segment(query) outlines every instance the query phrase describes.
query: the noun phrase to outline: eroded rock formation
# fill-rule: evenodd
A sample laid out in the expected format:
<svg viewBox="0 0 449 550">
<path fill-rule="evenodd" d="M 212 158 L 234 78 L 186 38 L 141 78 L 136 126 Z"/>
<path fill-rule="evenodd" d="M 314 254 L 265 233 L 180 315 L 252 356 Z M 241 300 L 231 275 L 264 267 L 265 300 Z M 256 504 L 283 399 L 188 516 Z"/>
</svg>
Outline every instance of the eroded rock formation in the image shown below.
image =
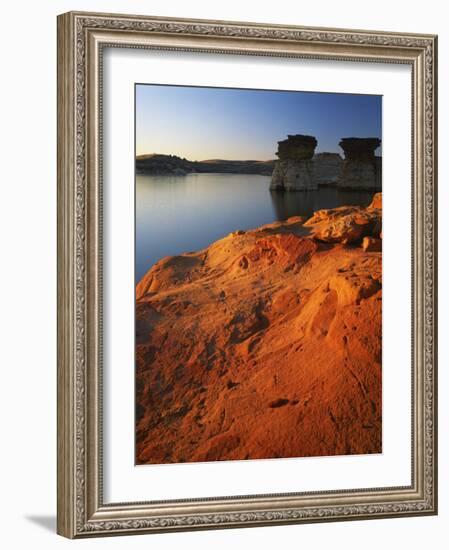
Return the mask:
<svg viewBox="0 0 449 550">
<path fill-rule="evenodd" d="M 312 160 L 317 143 L 316 137 L 297 134 L 298 135 L 288 135 L 288 139 L 278 142 L 278 148 L 277 155 L 279 159 L 276 163 L 273 171 L 270 190 L 292 191 L 296 191 L 317 189 L 317 183 L 314 179 L 313 174 L 313 164 Z"/>
<path fill-rule="evenodd" d="M 371 189 L 380 190 L 382 183 L 382 165 L 381 158 L 375 156 L 375 150 L 381 145 L 381 140 L 377 138 L 355 138 L 342 138 L 339 144 L 345 153 L 345 157 L 338 182 L 338 186 L 343 188 L 360 189 Z"/>
<path fill-rule="evenodd" d="M 199 252 L 164 258 L 150 269 L 136 287 L 136 460 L 138 464 L 372 453 L 381 452 L 381 332 L 382 276 L 379 232 L 381 217 L 381 196 L 376 196 L 368 208 L 348 207 L 317 212 L 306 224 L 312 235 L 304 237 L 303 219 L 297 217 L 249 231 L 236 231 Z"/>
<path fill-rule="evenodd" d="M 374 197 L 371 204 L 366 208 L 355 206 L 345 206 L 332 209 L 323 209 L 315 212 L 313 216 L 303 224 L 304 226 L 310 228 L 312 236 L 316 239 L 325 242 L 334 243 L 341 242 L 346 244 L 351 243 L 360 243 L 364 237 L 368 237 L 379 238 L 382 231 L 382 197 L 381 193 L 377 193 Z"/>
<path fill-rule="evenodd" d="M 324 152 L 316 154 L 313 158 L 313 178 L 317 185 L 335 185 L 339 180 L 343 163 L 342 157 L 337 153 Z"/>
</svg>

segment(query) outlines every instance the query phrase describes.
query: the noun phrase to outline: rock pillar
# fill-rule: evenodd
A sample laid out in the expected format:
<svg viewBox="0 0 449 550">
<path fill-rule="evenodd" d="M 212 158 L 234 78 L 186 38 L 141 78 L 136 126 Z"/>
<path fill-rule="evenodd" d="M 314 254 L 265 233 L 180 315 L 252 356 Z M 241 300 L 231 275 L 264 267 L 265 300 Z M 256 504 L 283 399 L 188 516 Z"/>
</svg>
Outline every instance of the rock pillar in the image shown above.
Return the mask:
<svg viewBox="0 0 449 550">
<path fill-rule="evenodd" d="M 300 135 L 288 135 L 288 139 L 278 142 L 277 160 L 273 171 L 270 189 L 284 191 L 297 191 L 317 189 L 317 185 L 313 176 L 313 164 L 312 160 L 317 143 L 316 138 L 312 136 Z"/>
<path fill-rule="evenodd" d="M 381 157 L 375 157 L 375 150 L 381 145 L 381 140 L 377 138 L 342 138 L 339 144 L 345 153 L 345 157 L 340 176 L 338 180 L 338 186 L 342 188 L 380 190 L 382 178 L 381 179 L 382 168 Z"/>
</svg>

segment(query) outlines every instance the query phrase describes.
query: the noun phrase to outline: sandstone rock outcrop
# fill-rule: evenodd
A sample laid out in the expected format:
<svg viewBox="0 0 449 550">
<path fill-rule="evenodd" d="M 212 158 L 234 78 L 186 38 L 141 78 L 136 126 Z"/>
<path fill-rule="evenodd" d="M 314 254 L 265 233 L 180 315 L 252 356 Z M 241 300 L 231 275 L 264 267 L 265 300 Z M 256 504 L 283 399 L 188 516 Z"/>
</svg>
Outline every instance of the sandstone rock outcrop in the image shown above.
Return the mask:
<svg viewBox="0 0 449 550">
<path fill-rule="evenodd" d="M 342 138 L 339 144 L 345 153 L 345 157 L 338 182 L 338 186 L 343 188 L 360 189 L 381 189 L 382 183 L 382 162 L 381 158 L 375 156 L 375 150 L 381 145 L 381 140 L 377 138 Z"/>
<path fill-rule="evenodd" d="M 316 137 L 297 134 L 298 135 L 288 135 L 288 139 L 278 142 L 278 148 L 277 155 L 279 159 L 275 164 L 272 176 L 270 190 L 292 191 L 297 191 L 317 189 L 317 184 L 313 176 L 313 164 L 312 160 L 317 143 Z"/>
<path fill-rule="evenodd" d="M 379 192 L 374 195 L 371 203 L 369 206 L 369 208 L 374 209 L 378 209 L 382 210 L 382 194 L 383 193 Z"/>
<path fill-rule="evenodd" d="M 367 209 L 349 207 L 317 213 L 308 223 L 313 236 L 303 237 L 303 219 L 294 218 L 249 231 L 236 231 L 201 251 L 163 259 L 150 269 L 136 288 L 136 464 L 376 453 L 381 452 L 381 327 L 382 285 L 381 253 L 341 244 L 348 239 L 348 232 L 339 229 L 338 220 L 349 217 L 350 235 L 357 234 L 356 245 L 363 235 L 376 236 L 381 214 L 378 196 Z M 316 238 L 325 234 L 324 223 L 330 224 L 331 239 Z"/>
<path fill-rule="evenodd" d="M 313 158 L 313 179 L 317 185 L 335 185 L 339 181 L 343 163 L 342 157 L 337 153 L 324 152 L 316 154 Z"/>
<path fill-rule="evenodd" d="M 362 247 L 365 252 L 380 252 L 382 249 L 382 242 L 380 238 L 377 238 L 369 236 L 365 236 L 362 243 Z"/>
<path fill-rule="evenodd" d="M 370 205 L 366 208 L 355 206 L 345 206 L 332 209 L 325 209 L 314 212 L 314 215 L 303 225 L 309 228 L 314 239 L 324 242 L 335 243 L 339 242 L 360 244 L 365 236 L 378 238 L 382 230 L 382 193 L 377 193 L 374 197 Z"/>
</svg>

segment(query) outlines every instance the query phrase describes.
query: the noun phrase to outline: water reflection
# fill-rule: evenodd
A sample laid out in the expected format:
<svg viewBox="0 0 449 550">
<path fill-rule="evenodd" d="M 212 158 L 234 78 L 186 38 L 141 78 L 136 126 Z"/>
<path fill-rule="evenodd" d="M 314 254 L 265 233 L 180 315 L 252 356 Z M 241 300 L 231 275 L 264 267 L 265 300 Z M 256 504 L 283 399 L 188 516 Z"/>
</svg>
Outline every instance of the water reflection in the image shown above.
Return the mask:
<svg viewBox="0 0 449 550">
<path fill-rule="evenodd" d="M 155 262 L 165 256 L 200 250 L 215 241 L 238 229 L 248 230 L 278 220 L 284 220 L 294 215 L 311 216 L 315 210 L 349 204 L 356 205 L 366 205 L 370 203 L 373 192 L 338 190 L 331 188 L 321 188 L 316 191 L 281 193 L 269 191 L 270 177 L 259 175 L 223 174 L 189 174 L 184 176 L 153 176 L 137 175 L 136 180 L 136 280 L 138 281 Z"/>
<path fill-rule="evenodd" d="M 372 200 L 373 192 L 367 191 L 338 190 L 330 187 L 321 187 L 315 191 L 287 192 L 271 191 L 270 196 L 275 214 L 277 220 L 285 220 L 292 216 L 299 215 L 307 217 L 311 217 L 315 211 L 328 208 L 334 208 L 338 206 L 351 205 L 368 206 Z"/>
</svg>

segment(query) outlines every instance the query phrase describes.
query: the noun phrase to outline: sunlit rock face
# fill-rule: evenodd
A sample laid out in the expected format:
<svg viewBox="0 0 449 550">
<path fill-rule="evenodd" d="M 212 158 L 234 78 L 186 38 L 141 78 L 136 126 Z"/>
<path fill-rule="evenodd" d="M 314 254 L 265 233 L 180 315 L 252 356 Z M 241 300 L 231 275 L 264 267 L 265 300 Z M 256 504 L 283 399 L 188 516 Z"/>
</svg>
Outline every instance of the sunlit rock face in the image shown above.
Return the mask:
<svg viewBox="0 0 449 550">
<path fill-rule="evenodd" d="M 317 145 L 316 137 L 297 134 L 298 135 L 288 135 L 287 139 L 278 142 L 278 148 L 277 155 L 279 159 L 276 163 L 273 171 L 271 185 L 270 189 L 274 190 L 289 191 L 297 191 L 317 189 L 317 183 L 314 178 L 313 171 L 313 158 L 315 149 Z"/>
<path fill-rule="evenodd" d="M 365 454 L 382 453 L 382 195 L 377 193 L 368 207 L 346 206 L 318 211 L 307 221 L 299 216 L 245 231 L 237 230 L 202 250 L 163 258 L 148 270 L 136 287 L 136 464 L 150 464 Z"/>
<path fill-rule="evenodd" d="M 359 189 L 368 189 L 381 190 L 382 158 L 375 156 L 375 150 L 381 145 L 381 140 L 377 138 L 342 138 L 339 144 L 344 151 L 345 157 L 340 176 L 338 180 L 338 186 L 342 188 Z"/>
</svg>

